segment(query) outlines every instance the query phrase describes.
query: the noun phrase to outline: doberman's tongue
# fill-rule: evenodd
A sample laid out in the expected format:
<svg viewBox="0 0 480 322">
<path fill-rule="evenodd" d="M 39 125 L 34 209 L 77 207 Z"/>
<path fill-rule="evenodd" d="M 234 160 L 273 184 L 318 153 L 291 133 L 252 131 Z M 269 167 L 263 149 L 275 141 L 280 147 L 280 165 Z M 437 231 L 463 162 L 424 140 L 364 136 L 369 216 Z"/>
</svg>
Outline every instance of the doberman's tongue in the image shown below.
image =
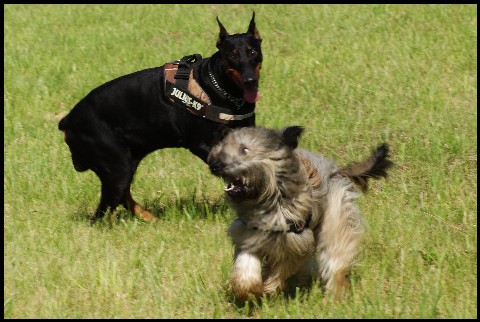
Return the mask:
<svg viewBox="0 0 480 322">
<path fill-rule="evenodd" d="M 250 103 L 255 103 L 259 98 L 259 93 L 257 89 L 249 88 L 245 88 L 244 93 L 244 100 Z"/>
</svg>

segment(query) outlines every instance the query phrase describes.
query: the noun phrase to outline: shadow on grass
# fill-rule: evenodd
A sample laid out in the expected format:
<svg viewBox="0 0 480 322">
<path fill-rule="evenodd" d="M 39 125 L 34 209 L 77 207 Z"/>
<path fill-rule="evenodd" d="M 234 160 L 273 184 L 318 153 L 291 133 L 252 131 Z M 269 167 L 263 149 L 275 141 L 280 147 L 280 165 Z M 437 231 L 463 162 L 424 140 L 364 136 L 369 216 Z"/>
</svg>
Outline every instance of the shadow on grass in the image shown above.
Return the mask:
<svg viewBox="0 0 480 322">
<path fill-rule="evenodd" d="M 254 299 L 246 301 L 237 301 L 232 292 L 230 285 L 224 285 L 222 292 L 227 301 L 233 305 L 239 313 L 247 314 L 249 316 L 253 316 L 262 309 L 263 303 L 267 304 L 267 306 L 272 306 L 272 301 L 275 303 L 283 300 L 287 302 L 298 300 L 302 301 L 311 295 L 316 299 L 319 295 L 322 300 L 324 305 L 328 303 L 336 302 L 338 303 L 346 300 L 352 296 L 352 290 L 350 287 L 345 298 L 340 299 L 336 299 L 330 294 L 326 292 L 325 284 L 321 281 L 312 276 L 303 275 L 299 276 L 295 275 L 287 279 L 284 290 L 279 294 L 271 297 L 265 296 L 258 300 Z M 359 285 L 361 277 L 353 272 L 347 277 L 352 285 Z"/>
<path fill-rule="evenodd" d="M 264 304 L 265 305 L 270 306 L 279 301 L 285 300 L 287 302 L 303 298 L 310 295 L 313 287 L 320 284 L 312 277 L 306 277 L 299 281 L 296 277 L 292 277 L 287 280 L 285 289 L 280 294 L 272 296 L 268 296 L 264 295 L 262 298 L 258 299 L 253 298 L 246 301 L 240 301 L 235 298 L 231 289 L 230 285 L 224 286 L 222 292 L 227 301 L 232 304 L 239 314 L 245 314 L 250 317 L 253 317 L 261 311 Z M 323 290 L 322 286 L 319 287 Z"/>
<path fill-rule="evenodd" d="M 224 202 L 223 198 L 216 198 L 219 200 L 211 200 L 204 197 L 192 197 L 165 201 L 164 198 L 158 198 L 148 199 L 141 203 L 142 207 L 160 220 L 179 220 L 183 219 L 196 220 L 200 220 L 227 221 L 232 218 L 232 213 L 228 205 Z M 75 212 L 71 216 L 72 220 L 78 222 L 88 222 L 95 212 L 95 208 L 89 208 L 86 206 L 79 206 Z M 116 210 L 116 217 L 114 222 L 118 223 L 120 221 L 127 223 L 142 220 L 137 218 L 129 211 L 120 205 Z M 101 219 L 94 225 L 109 225 L 109 212 Z"/>
<path fill-rule="evenodd" d="M 222 287 L 220 292 L 222 297 L 226 299 L 228 303 L 232 304 L 238 313 L 247 315 L 251 317 L 261 310 L 264 304 L 275 302 L 283 300 L 288 301 L 308 296 L 313 287 L 319 283 L 312 276 L 303 276 L 299 278 L 295 276 L 287 279 L 285 288 L 279 295 L 269 296 L 265 295 L 259 299 L 252 298 L 248 300 L 244 301 L 237 300 L 234 296 L 230 281 L 226 282 Z"/>
</svg>

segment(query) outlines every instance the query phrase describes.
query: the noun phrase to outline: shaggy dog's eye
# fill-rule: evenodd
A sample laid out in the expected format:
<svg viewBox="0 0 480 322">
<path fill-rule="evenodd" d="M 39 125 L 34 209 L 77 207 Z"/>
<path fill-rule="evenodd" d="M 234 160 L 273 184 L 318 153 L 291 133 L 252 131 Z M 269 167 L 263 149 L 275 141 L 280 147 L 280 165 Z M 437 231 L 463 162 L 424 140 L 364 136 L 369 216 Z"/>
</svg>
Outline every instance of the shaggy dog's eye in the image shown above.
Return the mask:
<svg viewBox="0 0 480 322">
<path fill-rule="evenodd" d="M 246 146 L 242 145 L 240 148 L 241 152 L 244 154 L 246 154 L 250 151 Z"/>
</svg>

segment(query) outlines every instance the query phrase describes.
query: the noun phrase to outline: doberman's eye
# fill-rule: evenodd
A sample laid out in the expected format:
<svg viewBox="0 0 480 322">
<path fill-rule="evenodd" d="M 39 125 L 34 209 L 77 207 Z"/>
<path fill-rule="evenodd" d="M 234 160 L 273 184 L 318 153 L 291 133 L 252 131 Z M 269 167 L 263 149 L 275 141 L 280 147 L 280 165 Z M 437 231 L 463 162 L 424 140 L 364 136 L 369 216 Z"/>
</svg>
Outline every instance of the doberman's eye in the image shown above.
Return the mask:
<svg viewBox="0 0 480 322">
<path fill-rule="evenodd" d="M 258 54 L 256 50 L 252 48 L 249 52 L 249 56 L 252 57 L 258 56 L 256 55 Z"/>
<path fill-rule="evenodd" d="M 228 59 L 231 61 L 236 63 L 237 61 L 238 63 L 238 56 L 234 53 L 232 53 L 228 55 Z"/>
</svg>

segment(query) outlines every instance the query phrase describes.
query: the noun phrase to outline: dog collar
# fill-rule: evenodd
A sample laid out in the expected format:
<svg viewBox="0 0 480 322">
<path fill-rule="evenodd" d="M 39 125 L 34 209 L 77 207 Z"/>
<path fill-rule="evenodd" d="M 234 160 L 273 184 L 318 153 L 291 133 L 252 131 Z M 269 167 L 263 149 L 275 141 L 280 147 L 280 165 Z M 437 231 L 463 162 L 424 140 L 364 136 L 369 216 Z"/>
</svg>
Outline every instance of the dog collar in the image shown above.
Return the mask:
<svg viewBox="0 0 480 322">
<path fill-rule="evenodd" d="M 305 229 L 309 228 L 310 223 L 312 218 L 312 213 L 310 213 L 307 218 L 305 222 L 299 225 L 298 225 L 294 222 L 290 220 L 286 220 L 289 227 L 287 231 L 281 230 L 270 230 L 270 233 L 276 234 L 285 233 L 283 232 L 290 233 L 292 232 L 296 234 L 301 234 Z M 246 222 L 240 218 L 238 218 L 241 222 L 247 226 Z M 258 227 L 251 227 L 251 229 L 256 230 L 260 230 L 260 228 Z"/>
<path fill-rule="evenodd" d="M 305 228 L 309 228 L 309 225 L 312 218 L 312 213 L 310 213 L 307 218 L 304 224 L 298 225 L 294 222 L 289 220 L 287 222 L 290 226 L 289 230 L 287 230 L 287 234 L 289 232 L 292 232 L 296 234 L 301 234 L 304 230 Z"/>
<path fill-rule="evenodd" d="M 244 104 L 245 102 L 243 98 L 234 97 L 225 90 L 219 86 L 219 85 L 212 73 L 210 61 L 207 64 L 208 69 L 208 73 L 211 81 L 215 88 L 238 108 L 240 109 Z"/>
</svg>

